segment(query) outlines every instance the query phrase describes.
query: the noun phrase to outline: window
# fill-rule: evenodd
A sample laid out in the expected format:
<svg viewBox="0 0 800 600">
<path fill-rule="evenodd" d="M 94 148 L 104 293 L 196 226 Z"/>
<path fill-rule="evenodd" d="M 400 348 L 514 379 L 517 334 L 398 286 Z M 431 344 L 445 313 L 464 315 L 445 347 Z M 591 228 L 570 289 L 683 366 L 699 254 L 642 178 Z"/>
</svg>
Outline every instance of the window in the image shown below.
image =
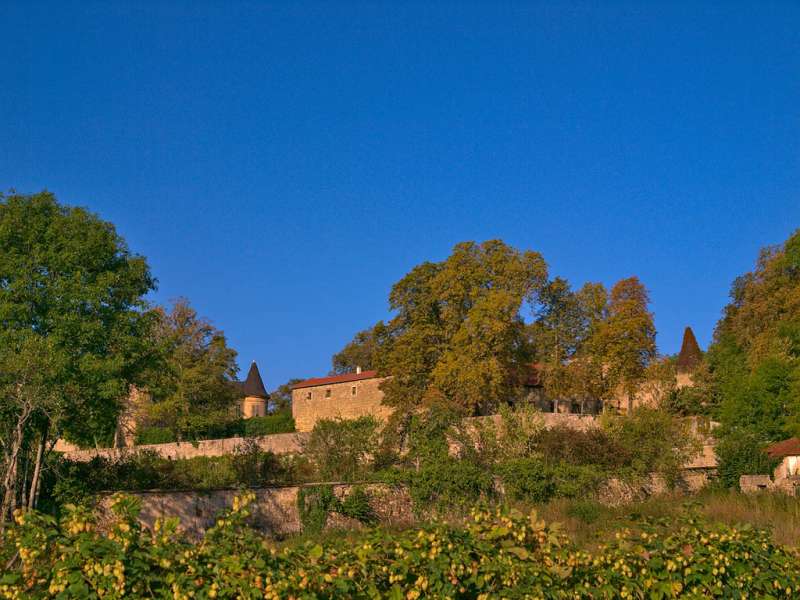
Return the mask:
<svg viewBox="0 0 800 600">
<path fill-rule="evenodd" d="M 328 398 L 332 397 L 331 396 L 331 389 L 326 389 L 325 393 L 325 397 Z"/>
<path fill-rule="evenodd" d="M 354 385 L 351 389 L 351 395 L 354 396 L 355 396 L 357 392 L 357 389 Z"/>
<path fill-rule="evenodd" d="M 312 392 L 310 391 L 308 391 L 306 396 L 307 400 L 311 400 L 312 398 Z"/>
</svg>

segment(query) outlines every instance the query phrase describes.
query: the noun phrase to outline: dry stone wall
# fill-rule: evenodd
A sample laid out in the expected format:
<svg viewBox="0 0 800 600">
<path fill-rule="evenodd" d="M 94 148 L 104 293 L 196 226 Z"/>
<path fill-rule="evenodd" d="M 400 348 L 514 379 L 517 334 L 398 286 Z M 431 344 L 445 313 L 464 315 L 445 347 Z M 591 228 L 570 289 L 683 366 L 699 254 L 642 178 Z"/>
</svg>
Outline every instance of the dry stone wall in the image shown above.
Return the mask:
<svg viewBox="0 0 800 600">
<path fill-rule="evenodd" d="M 140 452 L 152 452 L 164 458 L 174 460 L 192 458 L 201 456 L 209 457 L 233 454 L 245 444 L 254 443 L 261 449 L 276 454 L 296 453 L 301 451 L 303 442 L 309 434 L 303 433 L 286 433 L 247 438 L 237 437 L 214 440 L 204 440 L 193 442 L 180 442 L 161 444 L 142 445 L 129 448 L 114 448 L 82 450 L 68 450 L 64 452 L 64 457 L 70 460 L 85 462 L 97 456 L 115 460 Z"/>
<path fill-rule="evenodd" d="M 170 517 L 179 517 L 182 528 L 189 536 L 197 537 L 214 524 L 218 514 L 232 505 L 234 497 L 241 491 L 224 489 L 209 491 L 162 492 L 156 491 L 129 494 L 140 499 L 141 505 L 140 521 L 145 527 L 152 528 L 157 518 Z M 249 523 L 266 534 L 280 537 L 301 532 L 302 527 L 297 504 L 298 493 L 302 486 L 259 488 L 251 490 L 256 496 Z M 412 502 L 407 490 L 402 487 L 383 484 L 366 484 L 359 486 L 370 496 L 370 503 L 380 523 L 387 526 L 402 526 L 413 522 Z M 356 487 L 352 484 L 331 484 L 335 495 L 342 500 Z M 337 519 L 335 514 L 328 520 L 332 527 L 353 525 L 349 520 Z M 111 496 L 106 496 L 99 501 L 102 512 L 108 514 Z"/>
</svg>

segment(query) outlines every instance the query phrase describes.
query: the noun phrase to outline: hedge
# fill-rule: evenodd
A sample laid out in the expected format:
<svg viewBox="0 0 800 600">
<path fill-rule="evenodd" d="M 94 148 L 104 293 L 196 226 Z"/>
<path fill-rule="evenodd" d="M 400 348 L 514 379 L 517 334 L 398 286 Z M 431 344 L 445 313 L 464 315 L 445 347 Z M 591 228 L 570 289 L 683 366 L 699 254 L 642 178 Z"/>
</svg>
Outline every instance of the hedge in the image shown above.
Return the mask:
<svg viewBox="0 0 800 600">
<path fill-rule="evenodd" d="M 193 419 L 180 430 L 180 439 L 187 441 L 197 441 L 207 439 L 220 439 L 234 437 L 253 437 L 283 433 L 290 433 L 295 431 L 295 424 L 292 415 L 287 412 L 279 412 L 274 414 L 246 419 L 237 419 L 229 421 L 208 421 L 201 419 Z M 136 445 L 169 443 L 179 441 L 178 431 L 167 427 L 141 427 L 136 434 Z"/>
</svg>

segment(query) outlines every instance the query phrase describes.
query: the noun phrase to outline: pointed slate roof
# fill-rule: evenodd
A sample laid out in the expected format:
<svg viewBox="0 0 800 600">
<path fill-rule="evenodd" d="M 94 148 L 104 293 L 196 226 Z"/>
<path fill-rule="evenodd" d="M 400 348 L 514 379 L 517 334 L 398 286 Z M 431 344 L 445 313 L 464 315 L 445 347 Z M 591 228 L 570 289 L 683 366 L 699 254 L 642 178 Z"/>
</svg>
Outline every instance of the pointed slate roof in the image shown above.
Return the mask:
<svg viewBox="0 0 800 600">
<path fill-rule="evenodd" d="M 677 359 L 676 365 L 678 370 L 684 372 L 693 371 L 699 365 L 702 360 L 702 353 L 693 332 L 691 328 L 687 326 L 685 329 L 681 349 Z"/>
<path fill-rule="evenodd" d="M 268 399 L 269 395 L 265 389 L 262 379 L 255 361 L 253 361 L 250 367 L 246 378 L 244 382 L 242 382 L 242 392 L 245 397 L 255 397 Z"/>
</svg>

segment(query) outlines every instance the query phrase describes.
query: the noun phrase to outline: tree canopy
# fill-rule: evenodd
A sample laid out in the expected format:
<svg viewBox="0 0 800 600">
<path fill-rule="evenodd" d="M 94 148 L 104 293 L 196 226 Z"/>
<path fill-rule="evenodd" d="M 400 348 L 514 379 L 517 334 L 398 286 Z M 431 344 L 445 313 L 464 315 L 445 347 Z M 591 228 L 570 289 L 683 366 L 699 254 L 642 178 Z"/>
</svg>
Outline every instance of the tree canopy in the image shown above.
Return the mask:
<svg viewBox="0 0 800 600">
<path fill-rule="evenodd" d="M 185 298 L 177 299 L 169 311 L 160 307 L 155 310 L 157 317 L 155 332 L 158 350 L 164 357 L 163 366 L 156 371 L 150 371 L 147 386 L 154 400 L 148 411 L 150 421 L 157 425 L 170 427 L 178 431 L 186 429 L 188 425 L 186 421 L 195 418 L 229 419 L 234 417 L 232 410 L 239 395 L 235 382 L 238 369 L 236 361 L 237 353 L 227 345 L 225 333 L 200 316 Z"/>
<path fill-rule="evenodd" d="M 114 434 L 121 399 L 152 359 L 149 341 L 153 318 L 143 297 L 156 285 L 143 257 L 132 254 L 113 226 L 84 209 L 60 205 L 52 194 L 44 192 L 32 195 L 0 195 L 0 377 L 0 447 L 3 453 L 4 498 L 3 515 L 25 492 L 25 481 L 20 481 L 18 465 L 32 445 L 42 445 L 59 435 L 83 443 L 98 443 Z"/>
<path fill-rule="evenodd" d="M 730 300 L 715 330 L 713 343 L 707 354 L 708 368 L 711 374 L 709 395 L 725 430 L 749 431 L 764 441 L 773 441 L 800 433 L 800 229 L 781 245 L 766 248 L 761 251 L 754 270 L 739 277 L 733 282 Z"/>
</svg>

